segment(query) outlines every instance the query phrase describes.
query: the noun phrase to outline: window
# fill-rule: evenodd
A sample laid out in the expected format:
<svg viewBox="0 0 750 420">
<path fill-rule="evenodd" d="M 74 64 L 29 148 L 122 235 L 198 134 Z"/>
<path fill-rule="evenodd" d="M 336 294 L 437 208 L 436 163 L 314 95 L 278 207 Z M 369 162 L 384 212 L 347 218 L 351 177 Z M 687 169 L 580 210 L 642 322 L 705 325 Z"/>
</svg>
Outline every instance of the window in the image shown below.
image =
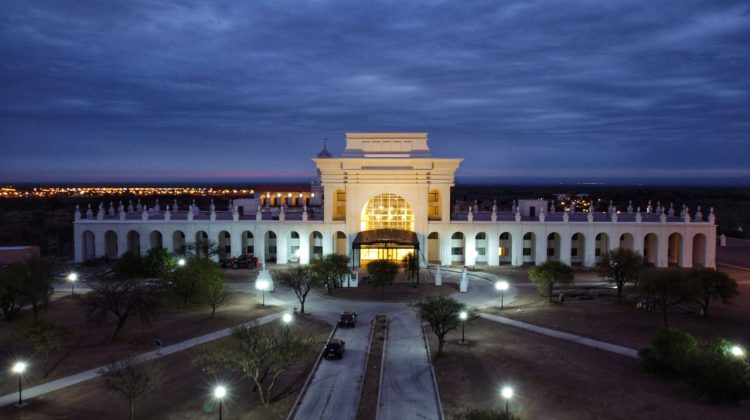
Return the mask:
<svg viewBox="0 0 750 420">
<path fill-rule="evenodd" d="M 574 234 L 573 233 L 572 239 L 573 241 L 577 241 L 578 239 L 578 233 Z"/>
<path fill-rule="evenodd" d="M 401 197 L 397 195 L 389 193 L 385 193 L 370 198 L 362 210 L 360 222 L 361 226 L 361 230 L 394 229 L 414 231 L 414 216 L 411 206 Z"/>
<path fill-rule="evenodd" d="M 554 256 L 555 254 L 555 248 L 550 247 L 550 248 L 547 249 L 547 256 Z"/>
<path fill-rule="evenodd" d="M 274 245 L 270 245 L 269 244 L 268 249 L 269 254 L 276 254 L 277 252 L 277 247 Z"/>
<path fill-rule="evenodd" d="M 291 238 L 294 239 L 299 239 L 300 236 L 299 236 L 298 232 L 294 231 L 292 231 L 291 234 Z"/>
<path fill-rule="evenodd" d="M 316 255 L 322 255 L 323 253 L 323 247 L 321 246 L 314 246 L 313 249 L 313 254 Z"/>
<path fill-rule="evenodd" d="M 510 236 L 508 232 L 505 232 L 500 235 L 499 240 L 509 240 L 510 238 Z"/>
<path fill-rule="evenodd" d="M 454 255 L 463 255 L 463 247 L 453 247 L 451 250 L 451 254 Z"/>
<path fill-rule="evenodd" d="M 477 248 L 476 251 L 478 256 L 485 256 L 486 254 L 486 248 Z"/>
<path fill-rule="evenodd" d="M 571 256 L 576 257 L 578 256 L 578 249 L 576 248 L 572 248 L 571 251 Z"/>
<path fill-rule="evenodd" d="M 595 256 L 598 257 L 601 255 L 601 250 L 600 248 L 596 248 L 595 252 Z"/>
<path fill-rule="evenodd" d="M 523 255 L 526 256 L 531 256 L 531 248 L 523 248 Z"/>
<path fill-rule="evenodd" d="M 254 246 L 252 245 L 248 245 L 246 248 L 246 252 L 251 254 L 254 253 Z"/>
<path fill-rule="evenodd" d="M 486 240 L 486 236 L 485 233 L 478 233 L 475 239 L 478 240 Z"/>
</svg>

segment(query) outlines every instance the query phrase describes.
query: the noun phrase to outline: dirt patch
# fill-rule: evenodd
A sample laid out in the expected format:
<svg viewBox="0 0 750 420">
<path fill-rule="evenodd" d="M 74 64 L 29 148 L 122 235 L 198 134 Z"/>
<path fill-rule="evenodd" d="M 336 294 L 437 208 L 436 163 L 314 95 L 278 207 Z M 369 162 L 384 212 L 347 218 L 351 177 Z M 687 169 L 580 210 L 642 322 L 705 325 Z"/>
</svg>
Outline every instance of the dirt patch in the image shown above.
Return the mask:
<svg viewBox="0 0 750 420">
<path fill-rule="evenodd" d="M 32 350 L 19 339 L 20 335 L 32 322 L 31 316 L 27 314 L 22 318 L 12 322 L 3 322 L 0 331 L 0 360 L 7 361 L 22 357 L 30 359 L 30 372 L 23 378 L 27 387 L 103 365 L 131 354 L 154 350 L 156 335 L 161 337 L 163 347 L 197 336 L 253 320 L 280 310 L 274 307 L 260 307 L 259 302 L 254 296 L 242 293 L 233 293 L 226 304 L 218 308 L 215 316 L 210 319 L 210 308 L 202 307 L 186 311 L 166 308 L 153 323 L 143 324 L 134 319 L 128 322 L 115 343 L 109 342 L 114 329 L 114 325 L 94 326 L 86 321 L 86 306 L 77 298 L 69 295 L 53 301 L 41 315 L 42 320 L 66 326 L 71 330 L 71 335 L 65 339 L 61 350 L 50 355 L 51 364 L 59 362 L 48 378 L 42 378 L 43 359 L 41 355 L 32 356 Z M 16 388 L 15 377 L 0 376 L 0 394 L 12 393 Z"/>
<path fill-rule="evenodd" d="M 713 405 L 691 401 L 691 397 L 674 385 L 657 380 L 641 370 L 637 360 L 532 333 L 480 319 L 466 326 L 467 345 L 459 345 L 461 330 L 449 333 L 443 355 L 434 364 L 437 374 L 442 403 L 448 420 L 468 408 L 505 408 L 498 393 L 503 385 L 512 385 L 516 393 L 510 404 L 511 410 L 524 418 L 585 419 L 659 419 L 670 418 L 693 419 L 727 419 L 750 418 L 750 408 L 746 405 Z M 434 334 L 428 334 L 432 349 L 438 347 Z"/>
<path fill-rule="evenodd" d="M 162 358 L 158 362 L 164 375 L 164 380 L 160 389 L 136 402 L 136 418 L 151 419 L 218 419 L 217 406 L 211 396 L 213 386 L 220 382 L 227 386 L 228 394 L 222 409 L 224 418 L 240 419 L 285 419 L 317 356 L 314 352 L 309 357 L 290 367 L 275 386 L 274 402 L 269 409 L 262 407 L 250 381 L 236 375 L 220 378 L 203 373 L 200 368 L 193 366 L 192 360 L 199 347 Z M 0 407 L 0 419 L 95 419 L 127 418 L 127 403 L 118 395 L 109 393 L 101 387 L 101 379 L 95 379 L 29 400 L 29 406 L 19 410 L 12 406 Z M 322 345 L 330 330 L 330 325 L 319 319 L 302 315 L 295 322 L 295 326 L 314 335 L 316 342 Z"/>
<path fill-rule="evenodd" d="M 382 360 L 387 332 L 387 317 L 384 315 L 377 315 L 374 320 L 373 333 L 369 351 L 368 359 L 362 386 L 360 404 L 358 408 L 357 417 L 358 420 L 372 420 L 376 418 L 377 406 L 381 373 L 382 369 Z"/>
</svg>

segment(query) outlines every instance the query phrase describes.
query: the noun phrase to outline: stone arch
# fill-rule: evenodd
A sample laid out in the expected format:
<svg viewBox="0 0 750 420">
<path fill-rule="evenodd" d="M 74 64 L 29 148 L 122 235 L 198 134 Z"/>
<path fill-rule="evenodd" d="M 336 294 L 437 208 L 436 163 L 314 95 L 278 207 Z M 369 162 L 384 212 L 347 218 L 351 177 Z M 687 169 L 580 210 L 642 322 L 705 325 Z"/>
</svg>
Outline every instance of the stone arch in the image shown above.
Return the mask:
<svg viewBox="0 0 750 420">
<path fill-rule="evenodd" d="M 603 232 L 601 232 L 596 235 L 595 240 L 595 262 L 601 261 L 601 255 L 606 252 L 609 251 L 610 247 L 609 242 L 610 242 L 609 235 Z"/>
<path fill-rule="evenodd" d="M 333 253 L 341 255 L 347 255 L 347 238 L 345 232 L 338 231 L 333 234 Z"/>
<path fill-rule="evenodd" d="M 414 231 L 414 213 L 411 205 L 402 197 L 396 194 L 390 193 L 383 193 L 370 197 L 362 209 L 360 217 L 360 231 L 383 229 L 394 229 Z"/>
<path fill-rule="evenodd" d="M 180 255 L 185 255 L 186 251 L 186 237 L 184 232 L 180 230 L 175 230 L 172 235 L 173 253 Z"/>
<path fill-rule="evenodd" d="M 683 248 L 683 238 L 681 234 L 675 232 L 670 234 L 668 238 L 668 248 L 667 252 L 668 262 L 667 260 L 668 266 L 676 266 L 681 267 L 685 264 L 682 260 Z"/>
<path fill-rule="evenodd" d="M 633 234 L 629 233 L 622 233 L 624 234 L 620 235 L 619 242 L 619 248 L 633 250 L 635 250 L 635 246 L 634 248 L 635 243 Z"/>
<path fill-rule="evenodd" d="M 478 232 L 475 237 L 475 244 L 474 248 L 475 254 L 475 264 L 487 265 L 488 261 L 488 255 L 487 251 L 488 245 L 487 236 L 485 232 Z"/>
<path fill-rule="evenodd" d="M 571 265 L 584 265 L 585 261 L 585 255 L 586 239 L 584 234 L 580 232 L 577 232 L 571 235 L 571 240 L 570 261 Z"/>
<path fill-rule="evenodd" d="M 96 257 L 95 242 L 95 238 L 94 233 L 90 230 L 86 230 L 82 232 L 82 251 L 83 261 L 92 259 Z"/>
<path fill-rule="evenodd" d="M 118 240 L 116 232 L 112 231 L 113 230 L 108 230 L 105 234 L 105 254 L 107 258 L 111 260 L 117 259 L 119 255 L 118 250 Z"/>
<path fill-rule="evenodd" d="M 657 235 L 653 233 L 649 233 L 645 235 L 643 240 L 644 244 L 643 251 L 644 263 L 651 265 L 658 265 L 659 251 L 659 239 Z"/>
<path fill-rule="evenodd" d="M 287 263 L 299 263 L 301 251 L 300 247 L 301 243 L 300 238 L 300 234 L 296 231 L 290 231 L 289 236 L 287 239 Z"/>
<path fill-rule="evenodd" d="M 561 257 L 561 236 L 558 232 L 553 232 L 547 235 L 547 260 L 560 261 Z"/>
<path fill-rule="evenodd" d="M 243 231 L 241 235 L 241 244 L 242 252 L 249 254 L 254 254 L 255 251 L 254 246 L 254 234 L 250 231 Z"/>
<path fill-rule="evenodd" d="M 265 233 L 264 237 L 265 249 L 265 262 L 277 262 L 277 236 L 275 232 L 270 230 Z"/>
<path fill-rule="evenodd" d="M 705 234 L 699 233 L 693 236 L 692 263 L 693 267 L 707 267 L 707 240 Z"/>
<path fill-rule="evenodd" d="M 161 232 L 157 230 L 155 230 L 149 233 L 149 249 L 154 248 L 162 248 L 163 246 L 163 237 Z"/>
<path fill-rule="evenodd" d="M 127 233 L 127 251 L 132 253 L 139 254 L 141 253 L 140 238 L 140 234 L 138 231 L 132 230 Z"/>
<path fill-rule="evenodd" d="M 456 232 L 451 235 L 451 264 L 463 265 L 465 261 L 465 235 L 461 232 Z"/>
<path fill-rule="evenodd" d="M 439 264 L 441 263 L 440 248 L 440 236 L 438 232 L 430 232 L 427 239 L 428 256 L 427 254 L 428 263 Z"/>
<path fill-rule="evenodd" d="M 207 256 L 208 251 L 210 243 L 207 232 L 200 230 L 195 233 L 194 245 L 195 247 L 195 254 L 198 256 Z"/>
<path fill-rule="evenodd" d="M 233 250 L 231 248 L 231 234 L 227 231 L 223 230 L 218 233 L 217 242 L 217 247 L 218 255 L 220 260 L 225 260 L 231 258 Z"/>
<path fill-rule="evenodd" d="M 522 263 L 525 265 L 532 265 L 536 264 L 536 236 L 533 232 L 528 232 L 524 234 L 523 239 Z"/>
<path fill-rule="evenodd" d="M 322 233 L 317 231 L 313 231 L 309 236 L 309 247 L 310 259 L 321 258 L 323 257 L 323 237 Z"/>
<path fill-rule="evenodd" d="M 513 252 L 512 236 L 510 232 L 502 232 L 499 236 L 498 249 L 499 265 L 507 264 L 512 264 L 512 250 Z"/>
</svg>

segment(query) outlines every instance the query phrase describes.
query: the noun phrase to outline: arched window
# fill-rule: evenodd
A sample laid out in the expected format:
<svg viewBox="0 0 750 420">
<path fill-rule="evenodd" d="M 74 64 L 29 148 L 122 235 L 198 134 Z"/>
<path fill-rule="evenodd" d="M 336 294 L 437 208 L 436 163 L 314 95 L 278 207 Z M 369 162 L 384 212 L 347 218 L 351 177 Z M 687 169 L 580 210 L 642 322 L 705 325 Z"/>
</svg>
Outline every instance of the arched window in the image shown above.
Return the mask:
<svg viewBox="0 0 750 420">
<path fill-rule="evenodd" d="M 412 209 L 406 200 L 397 195 L 389 193 L 384 193 L 370 198 L 364 207 L 361 214 L 361 230 L 390 229 L 396 229 L 414 231 L 414 217 Z"/>
</svg>

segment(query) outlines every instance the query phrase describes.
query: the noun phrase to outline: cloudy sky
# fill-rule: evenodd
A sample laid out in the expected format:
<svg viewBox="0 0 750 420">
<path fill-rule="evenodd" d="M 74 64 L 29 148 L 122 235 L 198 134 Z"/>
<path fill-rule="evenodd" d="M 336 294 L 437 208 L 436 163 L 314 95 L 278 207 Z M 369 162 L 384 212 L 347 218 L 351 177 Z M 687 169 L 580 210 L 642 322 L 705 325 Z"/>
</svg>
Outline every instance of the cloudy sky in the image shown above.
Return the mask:
<svg viewBox="0 0 750 420">
<path fill-rule="evenodd" d="M 4 0 L 0 26 L 0 183 L 38 182 L 109 181 L 150 182 L 248 180 L 311 176 L 315 168 L 309 158 L 319 151 L 325 137 L 333 154 L 342 152 L 344 132 L 429 132 L 433 155 L 465 158 L 458 176 L 468 180 L 579 179 L 585 181 L 615 179 L 653 182 L 674 179 L 750 180 L 750 4 L 746 1 L 494 1 L 284 1 L 60 1 Z"/>
</svg>

